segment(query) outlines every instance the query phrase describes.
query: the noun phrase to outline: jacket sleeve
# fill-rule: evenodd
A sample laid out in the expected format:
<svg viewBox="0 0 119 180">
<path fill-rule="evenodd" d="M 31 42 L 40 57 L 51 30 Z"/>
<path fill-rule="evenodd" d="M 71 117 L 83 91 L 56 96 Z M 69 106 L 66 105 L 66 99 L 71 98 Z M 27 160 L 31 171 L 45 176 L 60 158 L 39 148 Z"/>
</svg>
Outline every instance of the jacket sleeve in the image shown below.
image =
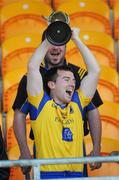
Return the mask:
<svg viewBox="0 0 119 180">
<path fill-rule="evenodd" d="M 28 76 L 24 75 L 21 80 L 19 84 L 16 97 L 12 107 L 13 109 L 14 110 L 19 109 L 20 110 L 23 105 L 26 101 L 27 97 L 27 92 L 26 87 L 27 81 L 27 77 Z"/>
<path fill-rule="evenodd" d="M 92 102 L 92 105 L 93 103 L 92 109 L 88 108 L 87 109 L 91 110 L 98 107 L 103 104 L 103 102 L 98 92 L 98 91 L 97 89 L 93 97 L 91 102 Z M 87 72 L 85 69 L 81 68 L 80 67 L 78 73 L 80 77 L 80 81 L 81 80 L 86 76 Z M 90 103 L 89 106 L 90 105 L 91 105 Z M 90 106 L 90 107 L 91 107 L 92 106 Z"/>
</svg>

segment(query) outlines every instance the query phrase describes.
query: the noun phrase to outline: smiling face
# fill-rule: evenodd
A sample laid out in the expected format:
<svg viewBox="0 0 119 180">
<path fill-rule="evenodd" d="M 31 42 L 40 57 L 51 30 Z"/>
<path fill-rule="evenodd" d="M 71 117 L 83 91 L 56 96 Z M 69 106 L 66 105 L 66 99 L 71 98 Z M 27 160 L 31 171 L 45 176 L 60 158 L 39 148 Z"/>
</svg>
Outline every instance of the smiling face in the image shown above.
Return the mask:
<svg viewBox="0 0 119 180">
<path fill-rule="evenodd" d="M 48 50 L 45 57 L 45 61 L 47 64 L 49 69 L 50 68 L 56 66 L 62 65 L 64 61 L 65 57 L 66 47 L 65 45 L 60 46 L 56 46 L 52 45 L 51 46 Z"/>
<path fill-rule="evenodd" d="M 50 88 L 51 90 L 51 95 L 56 103 L 60 104 L 63 105 L 61 104 L 66 104 L 70 102 L 75 89 L 75 79 L 73 73 L 70 71 L 60 70 L 59 69 L 57 73 L 58 75 L 58 76 L 55 83 L 54 81 L 53 84 L 52 88 Z"/>
</svg>

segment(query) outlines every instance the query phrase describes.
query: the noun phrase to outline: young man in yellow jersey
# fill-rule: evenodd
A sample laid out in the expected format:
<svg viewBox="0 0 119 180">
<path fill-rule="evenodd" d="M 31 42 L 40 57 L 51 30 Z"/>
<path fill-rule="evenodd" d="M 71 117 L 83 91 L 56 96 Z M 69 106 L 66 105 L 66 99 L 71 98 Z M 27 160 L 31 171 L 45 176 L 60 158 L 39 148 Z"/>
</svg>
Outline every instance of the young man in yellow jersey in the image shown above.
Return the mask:
<svg viewBox="0 0 119 180">
<path fill-rule="evenodd" d="M 14 128 L 15 134 L 20 148 L 25 146 L 25 150 L 26 148 L 26 127 L 25 122 L 26 116 L 29 112 L 29 107 L 27 101 L 27 94 L 26 87 L 27 79 L 27 75 L 24 75 L 20 82 L 17 95 L 15 101 L 13 105 L 13 110 L 15 111 L 14 116 Z M 102 103 L 102 101 L 97 91 L 97 89 L 91 102 L 85 109 L 85 113 L 83 114 L 87 115 L 83 117 L 84 121 L 84 133 L 86 136 L 87 132 L 87 128 L 85 128 L 86 121 L 86 117 L 87 117 L 90 127 L 90 131 L 92 139 L 93 148 L 91 152 L 91 156 L 99 156 L 100 154 L 101 134 L 101 124 L 99 116 L 98 108 Z M 85 70 L 72 64 L 67 62 L 65 58 L 66 46 L 67 45 L 58 46 L 52 45 L 48 50 L 44 58 L 44 62 L 40 67 L 39 71 L 41 72 L 43 78 L 43 80 L 47 71 L 47 70 L 53 67 L 61 65 L 66 65 L 66 64 L 71 68 L 72 68 L 75 75 L 76 81 L 76 89 L 78 89 L 80 85 L 81 80 L 83 79 L 86 74 Z M 101 164 L 97 162 L 93 164 L 93 168 L 90 168 L 93 170 L 99 168 L 100 168 Z M 23 154 L 25 153 L 20 153 L 22 154 L 21 158 L 31 158 L 31 156 L 25 157 L 27 156 Z M 23 173 L 26 174 L 27 172 L 27 168 L 23 168 Z M 84 169 L 84 173 L 86 177 L 87 176 L 87 172 L 85 167 Z M 43 37 L 43 41 L 45 38 L 45 32 L 44 30 Z M 30 133 L 31 134 L 30 138 L 33 139 L 33 135 L 34 134 Z M 39 57 L 41 56 L 40 55 L 38 51 L 37 52 Z"/>
<path fill-rule="evenodd" d="M 84 109 L 89 103 L 95 92 L 98 81 L 100 70 L 95 58 L 86 46 L 80 41 L 79 36 L 79 30 L 75 27 L 72 31 L 72 39 L 79 49 L 83 56 L 88 72 L 88 73 L 81 82 L 80 88 L 75 92 L 75 76 L 68 66 L 59 66 L 47 71 L 45 81 L 44 83 L 45 91 L 43 91 L 43 83 L 41 74 L 39 74 L 39 67 L 47 52 L 53 46 L 46 40 L 44 40 L 39 47 L 38 47 L 28 63 L 27 86 L 28 97 L 28 101 L 30 108 L 30 114 L 31 124 L 33 131 L 35 140 L 36 150 L 36 158 L 50 158 L 83 157 L 83 121 L 82 114 Z M 54 179 L 58 178 L 83 177 L 83 164 L 65 164 L 63 165 L 48 165 L 41 167 L 41 177 L 44 179 Z M 21 154 L 25 157 L 30 157 L 29 152 L 26 146 L 20 148 Z M 59 59 L 61 54 L 59 51 L 55 56 L 59 55 Z M 47 87 L 50 90 L 47 93 Z"/>
</svg>

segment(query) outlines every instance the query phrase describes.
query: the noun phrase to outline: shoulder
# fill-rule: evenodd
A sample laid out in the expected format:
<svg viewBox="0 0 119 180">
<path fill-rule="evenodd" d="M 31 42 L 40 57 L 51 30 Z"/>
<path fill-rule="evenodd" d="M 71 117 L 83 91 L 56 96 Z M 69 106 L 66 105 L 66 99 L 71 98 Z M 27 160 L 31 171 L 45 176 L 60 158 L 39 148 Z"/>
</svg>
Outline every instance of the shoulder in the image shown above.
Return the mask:
<svg viewBox="0 0 119 180">
<path fill-rule="evenodd" d="M 19 86 L 24 85 L 27 83 L 27 73 L 23 75 L 20 81 Z"/>
<path fill-rule="evenodd" d="M 87 75 L 87 70 L 83 68 L 82 68 L 70 63 L 68 63 L 68 66 L 71 67 L 74 72 L 77 72 L 80 78 L 80 80 L 83 79 L 84 76 Z"/>
<path fill-rule="evenodd" d="M 69 63 L 68 62 L 68 66 L 74 71 L 78 72 L 80 68 L 80 67 L 77 66 L 73 64 Z"/>
<path fill-rule="evenodd" d="M 27 73 L 23 75 L 21 79 L 22 80 L 26 80 L 27 78 Z"/>
<path fill-rule="evenodd" d="M 79 68 L 78 73 L 80 77 L 80 79 L 84 79 L 82 78 L 85 77 L 87 74 L 87 70 L 82 68 Z"/>
</svg>

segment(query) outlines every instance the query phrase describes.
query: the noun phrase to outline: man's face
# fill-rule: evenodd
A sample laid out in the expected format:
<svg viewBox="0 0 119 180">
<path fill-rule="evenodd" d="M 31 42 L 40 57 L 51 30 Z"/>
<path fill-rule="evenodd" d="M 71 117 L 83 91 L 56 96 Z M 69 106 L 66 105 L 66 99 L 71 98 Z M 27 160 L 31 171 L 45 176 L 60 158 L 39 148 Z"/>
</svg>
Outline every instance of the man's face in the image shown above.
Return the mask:
<svg viewBox="0 0 119 180">
<path fill-rule="evenodd" d="M 62 65 L 64 61 L 66 49 L 66 46 L 64 45 L 60 46 L 56 46 L 52 45 L 51 46 L 48 50 L 45 57 L 45 60 L 49 68 L 56 66 Z"/>
<path fill-rule="evenodd" d="M 55 102 L 59 103 L 60 104 L 66 104 L 70 102 L 75 89 L 75 79 L 73 73 L 69 71 L 59 70 L 58 72 L 58 76 L 55 83 L 54 95 L 55 99 L 54 97 Z"/>
</svg>

